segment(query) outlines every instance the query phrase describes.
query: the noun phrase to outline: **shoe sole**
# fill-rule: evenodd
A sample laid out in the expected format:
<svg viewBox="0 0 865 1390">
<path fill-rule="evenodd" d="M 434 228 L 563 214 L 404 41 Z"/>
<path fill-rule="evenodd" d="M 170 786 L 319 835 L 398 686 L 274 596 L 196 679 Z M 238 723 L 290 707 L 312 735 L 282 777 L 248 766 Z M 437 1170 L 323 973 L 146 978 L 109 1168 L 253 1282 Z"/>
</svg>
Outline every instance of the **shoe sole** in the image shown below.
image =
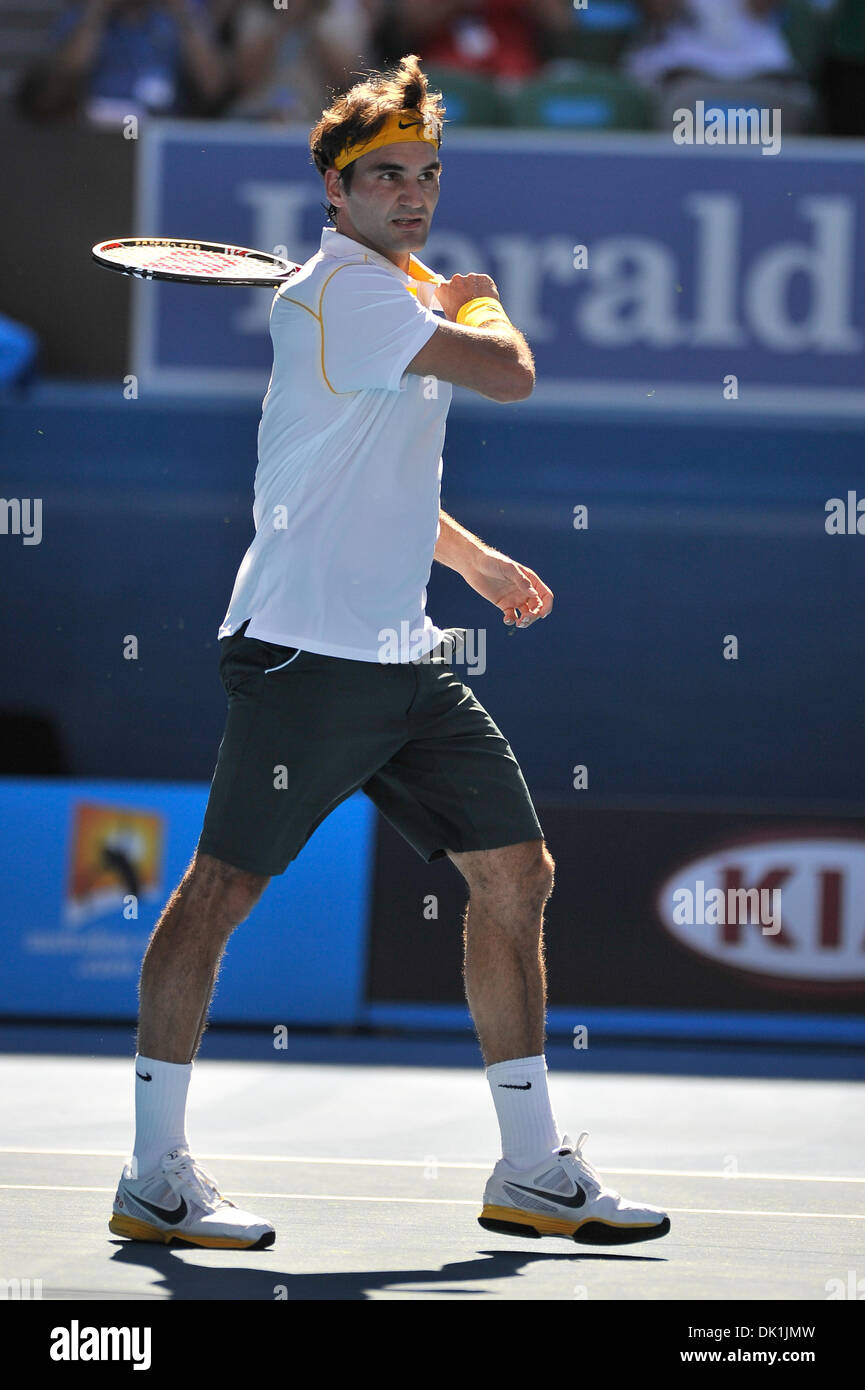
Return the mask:
<svg viewBox="0 0 865 1390">
<path fill-rule="evenodd" d="M 576 1242 L 602 1246 L 627 1244 L 660 1238 L 670 1232 L 670 1220 L 666 1215 L 660 1223 L 623 1226 L 593 1218 L 588 1218 L 578 1223 L 570 1219 L 544 1216 L 509 1207 L 485 1206 L 477 1220 L 483 1229 L 499 1234 L 535 1239 L 544 1236 L 559 1236 L 572 1239 Z"/>
<path fill-rule="evenodd" d="M 267 1232 L 254 1241 L 226 1237 L 196 1236 L 173 1230 L 165 1230 L 134 1218 L 114 1213 L 109 1221 L 109 1229 L 113 1234 L 133 1240 L 169 1244 L 174 1240 L 187 1244 L 204 1248 L 258 1250 L 270 1247 L 275 1242 L 275 1231 Z"/>
</svg>

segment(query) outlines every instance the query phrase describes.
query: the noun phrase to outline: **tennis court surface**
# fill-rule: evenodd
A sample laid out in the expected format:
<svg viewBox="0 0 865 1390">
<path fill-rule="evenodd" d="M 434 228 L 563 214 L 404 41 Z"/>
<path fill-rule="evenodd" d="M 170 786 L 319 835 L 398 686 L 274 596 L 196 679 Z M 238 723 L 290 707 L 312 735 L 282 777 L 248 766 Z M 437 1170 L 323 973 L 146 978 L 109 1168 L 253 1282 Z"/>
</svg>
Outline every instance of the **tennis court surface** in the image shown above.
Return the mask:
<svg viewBox="0 0 865 1390">
<path fill-rule="evenodd" d="M 5 1098 L 0 1135 L 0 1217 L 4 1279 L 29 1280 L 43 1300 L 584 1300 L 829 1301 L 865 1297 L 865 1059 L 856 1054 L 810 1048 L 774 1050 L 610 1044 L 579 1055 L 562 1043 L 548 1046 L 552 1098 L 559 1125 L 574 1138 L 588 1130 L 587 1157 L 623 1195 L 666 1207 L 673 1223 L 669 1237 L 643 1245 L 600 1250 L 559 1239 L 524 1240 L 487 1233 L 476 1224 L 485 1181 L 499 1150 L 493 1106 L 474 1044 L 471 1040 L 291 1034 L 280 1051 L 268 1034 L 209 1033 L 196 1066 L 191 1090 L 188 1135 L 193 1153 L 231 1199 L 274 1222 L 278 1238 L 267 1251 L 229 1252 L 125 1242 L 107 1231 L 114 1189 L 132 1139 L 131 1030 L 27 1026 L 0 1029 L 0 1075 Z M 782 1314 L 785 1323 L 808 1322 L 803 1309 Z"/>
</svg>

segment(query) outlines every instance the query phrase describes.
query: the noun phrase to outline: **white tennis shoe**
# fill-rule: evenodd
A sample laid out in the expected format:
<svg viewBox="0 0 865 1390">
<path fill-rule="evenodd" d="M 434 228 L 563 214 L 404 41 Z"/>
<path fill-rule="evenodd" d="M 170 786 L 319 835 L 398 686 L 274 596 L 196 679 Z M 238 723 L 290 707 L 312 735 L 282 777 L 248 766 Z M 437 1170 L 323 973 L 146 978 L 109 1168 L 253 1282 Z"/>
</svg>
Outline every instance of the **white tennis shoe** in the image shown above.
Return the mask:
<svg viewBox="0 0 865 1390">
<path fill-rule="evenodd" d="M 158 1170 L 139 1178 L 135 1157 L 125 1166 L 118 1186 L 109 1227 L 114 1234 L 135 1240 L 168 1243 L 173 1239 L 201 1247 L 233 1249 L 263 1249 L 274 1243 L 275 1229 L 264 1220 L 238 1208 L 222 1196 L 213 1180 L 192 1158 L 186 1147 L 166 1152 Z"/>
<path fill-rule="evenodd" d="M 484 1229 L 502 1234 L 535 1238 L 543 1236 L 561 1236 L 591 1245 L 615 1245 L 658 1238 L 670 1232 L 669 1217 L 658 1208 L 633 1204 L 605 1186 L 596 1170 L 582 1157 L 582 1143 L 589 1136 L 583 1132 L 575 1145 L 566 1135 L 561 1146 L 531 1170 L 519 1171 L 503 1159 L 498 1161 L 485 1189 L 483 1211 L 477 1220 Z"/>
</svg>

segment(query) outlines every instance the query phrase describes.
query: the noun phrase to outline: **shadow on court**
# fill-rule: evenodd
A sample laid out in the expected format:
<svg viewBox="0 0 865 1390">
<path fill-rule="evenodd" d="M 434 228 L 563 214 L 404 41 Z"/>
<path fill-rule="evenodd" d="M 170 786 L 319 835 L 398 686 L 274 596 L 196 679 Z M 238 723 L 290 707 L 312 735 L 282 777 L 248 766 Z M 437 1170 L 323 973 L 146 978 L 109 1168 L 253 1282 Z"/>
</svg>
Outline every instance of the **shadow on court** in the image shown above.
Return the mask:
<svg viewBox="0 0 865 1390">
<path fill-rule="evenodd" d="M 665 1263 L 663 1256 L 570 1252 L 547 1254 L 540 1252 L 478 1251 L 478 1258 L 446 1264 L 438 1269 L 388 1270 L 297 1274 L 282 1270 L 219 1267 L 210 1269 L 188 1264 L 178 1256 L 188 1251 L 114 1241 L 116 1247 L 112 1261 L 154 1270 L 169 1299 L 245 1301 L 362 1301 L 378 1289 L 398 1292 L 405 1286 L 423 1285 L 412 1289 L 412 1294 L 446 1292 L 449 1296 L 495 1294 L 494 1282 L 520 1276 L 522 1270 L 535 1261 L 568 1261 L 577 1266 L 589 1261 Z M 257 1252 L 263 1260 L 271 1256 L 269 1251 Z M 474 1287 L 442 1287 L 465 1283 Z"/>
</svg>

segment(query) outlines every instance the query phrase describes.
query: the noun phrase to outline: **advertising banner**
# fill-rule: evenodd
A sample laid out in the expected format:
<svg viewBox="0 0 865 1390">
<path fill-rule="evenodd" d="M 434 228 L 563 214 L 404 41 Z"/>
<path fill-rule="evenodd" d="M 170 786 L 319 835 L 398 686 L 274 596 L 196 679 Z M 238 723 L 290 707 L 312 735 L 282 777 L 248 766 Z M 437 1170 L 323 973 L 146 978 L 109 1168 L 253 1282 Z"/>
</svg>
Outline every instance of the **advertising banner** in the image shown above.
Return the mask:
<svg viewBox="0 0 865 1390">
<path fill-rule="evenodd" d="M 773 153 L 751 144 L 677 144 L 671 135 L 595 135 L 510 131 L 445 132 L 440 201 L 422 260 L 446 276 L 474 271 L 492 274 L 509 314 L 530 340 L 538 364 L 535 402 L 624 404 L 649 410 L 736 401 L 740 409 L 865 411 L 864 152 L 841 142 L 785 139 Z M 143 133 L 137 192 L 137 234 L 232 241 L 304 261 L 318 250 L 325 218 L 322 180 L 311 163 L 305 130 L 155 121 Z M 142 382 L 162 388 L 264 396 L 272 359 L 267 328 L 272 291 L 144 283 L 136 286 L 133 367 Z"/>
<path fill-rule="evenodd" d="M 591 1020 L 613 1031 L 700 1036 L 865 1038 L 865 820 L 820 821 L 813 817 L 656 806 L 635 809 L 539 807 L 539 815 L 556 867 L 556 886 L 547 907 L 545 935 L 551 1026 L 570 1033 Z M 367 992 L 369 1015 L 376 1022 L 422 1022 L 425 1009 L 451 1005 L 455 1012 L 435 1015 L 439 1022 L 459 1023 L 463 1011 L 461 922 L 467 891 L 451 864 L 435 862 L 423 868 L 387 826 L 379 835 Z"/>
<path fill-rule="evenodd" d="M 0 920 L 3 936 L 3 969 L 0 973 L 0 1014 L 9 1017 L 135 1019 L 139 969 L 149 937 L 165 903 L 187 867 L 197 844 L 208 794 L 207 785 L 0 779 L 0 872 L 4 886 Z M 356 1020 L 362 992 L 374 810 L 359 794 L 342 803 L 319 828 L 284 875 L 273 879 L 250 916 L 231 936 L 211 1012 L 214 1021 L 278 1025 L 348 1023 Z"/>
</svg>

